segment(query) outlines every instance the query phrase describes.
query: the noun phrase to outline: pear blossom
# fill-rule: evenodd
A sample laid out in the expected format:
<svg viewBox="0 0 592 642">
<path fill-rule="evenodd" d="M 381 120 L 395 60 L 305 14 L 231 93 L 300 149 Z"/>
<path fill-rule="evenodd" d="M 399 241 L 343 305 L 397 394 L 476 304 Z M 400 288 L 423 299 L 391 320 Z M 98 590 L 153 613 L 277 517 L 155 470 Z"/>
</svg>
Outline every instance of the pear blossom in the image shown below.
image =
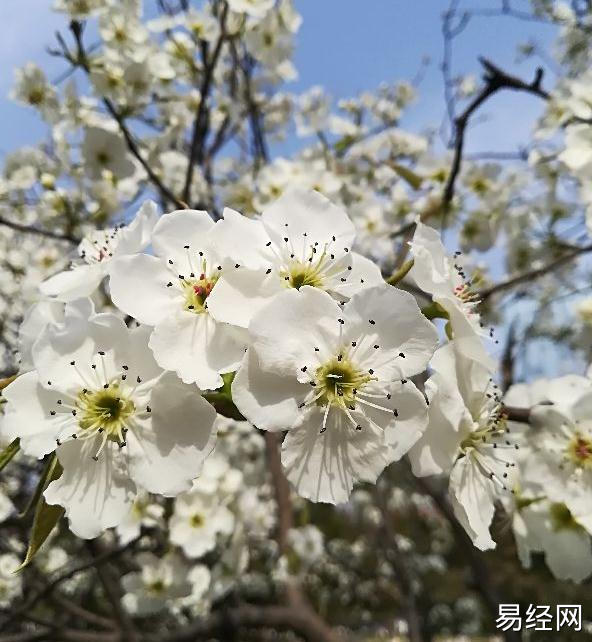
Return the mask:
<svg viewBox="0 0 592 642">
<path fill-rule="evenodd" d="M 111 269 L 115 258 L 141 251 L 149 244 L 151 232 L 158 219 L 156 204 L 152 201 L 146 201 L 129 225 L 93 231 L 82 240 L 78 247 L 79 260 L 71 264 L 70 269 L 57 274 L 42 283 L 39 288 L 44 295 L 56 298 L 61 301 L 69 301 L 88 296 L 94 292 Z"/>
<path fill-rule="evenodd" d="M 36 108 L 39 109 L 43 116 L 51 122 L 55 121 L 58 112 L 59 104 L 55 90 L 48 81 L 43 70 L 33 63 L 27 63 L 23 68 L 16 70 L 16 85 L 14 89 L 11 93 L 12 98 Z"/>
<path fill-rule="evenodd" d="M 233 400 L 243 415 L 260 429 L 275 431 L 289 430 L 282 446 L 282 460 L 287 476 L 301 496 L 313 501 L 340 503 L 347 500 L 355 481 L 375 481 L 386 465 L 400 458 L 419 438 L 427 423 L 426 405 L 423 396 L 407 378 L 424 369 L 437 344 L 437 331 L 421 314 L 413 296 L 386 285 L 366 289 L 356 294 L 342 306 L 324 291 L 305 285 L 299 289 L 289 289 L 280 294 L 253 318 L 249 327 L 251 345 L 232 384 Z"/>
<path fill-rule="evenodd" d="M 130 542 L 140 535 L 142 527 L 150 527 L 152 528 L 163 525 L 164 507 L 156 502 L 148 493 L 140 492 L 133 502 L 128 513 L 116 527 L 116 531 L 120 545 L 124 545 Z"/>
<path fill-rule="evenodd" d="M 2 488 L 0 488 L 0 524 L 4 521 L 9 517 L 15 512 L 15 507 L 9 496 L 6 494 Z"/>
<path fill-rule="evenodd" d="M 213 316 L 222 321 L 246 328 L 254 315 L 287 288 L 300 289 L 306 285 L 328 292 L 342 302 L 362 289 L 384 283 L 379 268 L 368 259 L 351 250 L 355 235 L 355 229 L 347 214 L 319 193 L 294 189 L 284 194 L 264 211 L 259 220 L 249 219 L 228 208 L 224 209 L 224 220 L 218 222 L 213 233 L 213 243 L 230 268 L 223 273 L 209 301 L 209 307 Z"/>
<path fill-rule="evenodd" d="M 20 596 L 22 592 L 22 576 L 14 571 L 21 565 L 18 557 L 12 553 L 5 553 L 0 555 L 0 608 L 6 608 L 10 606 L 12 602 Z"/>
<path fill-rule="evenodd" d="M 227 536 L 231 534 L 235 523 L 233 514 L 227 507 L 220 503 L 217 496 L 194 490 L 178 496 L 175 501 L 174 511 L 169 523 L 170 533 L 170 541 L 181 548 L 186 556 L 192 558 L 200 557 L 215 548 L 218 534 Z"/>
<path fill-rule="evenodd" d="M 170 601 L 187 596 L 191 593 L 192 587 L 189 581 L 186 568 L 181 559 L 173 553 L 160 558 L 149 552 L 144 552 L 137 555 L 137 562 L 141 570 L 123 575 L 122 582 L 125 593 L 122 598 L 122 604 L 130 612 L 139 616 L 153 614 L 158 612 L 165 608 Z"/>
<path fill-rule="evenodd" d="M 414 262 L 409 274 L 422 290 L 432 295 L 433 301 L 441 306 L 448 315 L 457 348 L 466 356 L 487 365 L 492 369 L 494 362 L 485 350 L 482 339 L 487 333 L 483 330 L 479 314 L 476 308 L 479 302 L 478 297 L 465 277 L 462 267 L 448 256 L 437 231 L 418 220 L 413 238 L 410 244 Z"/>
<path fill-rule="evenodd" d="M 191 482 L 200 472 L 203 460 L 212 450 L 215 437 L 213 426 L 216 411 L 200 396 L 198 388 L 182 384 L 172 373 L 164 373 L 154 361 L 148 348 L 149 329 L 142 327 L 130 331 L 115 314 L 93 314 L 86 320 L 70 316 L 62 325 L 48 325 L 33 347 L 33 362 L 35 369 L 20 376 L 2 392 L 8 404 L 1 428 L 2 436 L 10 440 L 19 437 L 23 453 L 38 458 L 55 450 L 63 470 L 61 477 L 51 483 L 44 492 L 47 503 L 63 505 L 71 530 L 81 538 L 94 538 L 107 528 L 117 525 L 125 519 L 138 492 L 142 490 L 173 496 L 191 487 Z"/>
<path fill-rule="evenodd" d="M 524 464 L 524 475 L 537 491 L 543 493 L 551 502 L 564 504 L 576 522 L 592 533 L 592 420 L 592 381 L 588 378 L 575 375 L 568 375 L 554 380 L 550 383 L 547 393 L 547 403 L 535 406 L 530 410 L 530 422 L 537 436 L 532 445 L 532 455 Z"/>
<path fill-rule="evenodd" d="M 105 128 L 99 127 L 88 127 L 85 132 L 81 150 L 86 172 L 91 178 L 96 179 L 100 178 L 104 171 L 108 171 L 119 180 L 131 176 L 135 171 L 135 166 L 129 154 L 124 140 L 120 135 Z"/>
<path fill-rule="evenodd" d="M 237 13 L 244 13 L 254 19 L 261 19 L 272 9 L 275 0 L 228 0 L 228 5 L 231 10 Z"/>
<path fill-rule="evenodd" d="M 501 408 L 499 395 L 491 381 L 491 373 L 483 364 L 466 358 L 458 349 L 455 340 L 438 349 L 431 363 L 434 373 L 426 383 L 426 391 L 429 401 L 429 422 L 426 430 L 409 453 L 414 474 L 421 476 L 444 473 L 449 474 L 449 495 L 455 514 L 477 547 L 482 550 L 496 547 L 488 530 L 494 514 L 494 503 L 498 497 L 512 490 L 517 472 L 515 451 L 519 445 L 508 438 L 509 429 Z"/>
<path fill-rule="evenodd" d="M 516 542 L 518 555 L 525 569 L 532 566 L 532 552 L 544 552 L 546 564 L 556 578 L 580 583 L 592 574 L 592 546 L 589 533 L 574 518 L 565 504 L 557 502 L 551 502 L 543 496 L 530 496 L 521 492 L 514 497 L 514 508 L 512 516 L 512 528 Z"/>
<path fill-rule="evenodd" d="M 155 255 L 139 254 L 118 258 L 110 271 L 110 288 L 112 300 L 118 308 L 145 324 L 153 327 L 149 344 L 160 367 L 176 372 L 185 383 L 196 383 L 201 389 L 214 389 L 223 385 L 221 374 L 235 371 L 242 358 L 246 344 L 246 334 L 240 329 L 218 321 L 210 309 L 210 302 L 217 290 L 219 281 L 224 271 L 222 259 L 211 240 L 215 224 L 206 212 L 194 210 L 179 210 L 163 216 L 153 229 L 152 244 Z"/>
</svg>

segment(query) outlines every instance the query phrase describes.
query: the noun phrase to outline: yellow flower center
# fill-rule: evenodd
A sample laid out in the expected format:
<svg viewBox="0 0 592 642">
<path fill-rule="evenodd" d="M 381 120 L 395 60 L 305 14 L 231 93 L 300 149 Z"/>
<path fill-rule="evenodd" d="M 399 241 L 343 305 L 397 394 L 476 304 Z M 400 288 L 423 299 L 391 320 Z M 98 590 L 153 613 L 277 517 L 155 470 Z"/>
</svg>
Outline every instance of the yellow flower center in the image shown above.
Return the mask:
<svg viewBox="0 0 592 642">
<path fill-rule="evenodd" d="M 577 466 L 583 468 L 592 469 L 592 439 L 585 437 L 580 433 L 576 433 L 567 446 L 566 453 L 568 459 Z"/>
<path fill-rule="evenodd" d="M 357 391 L 370 381 L 374 380 L 372 376 L 358 369 L 346 358 L 338 356 L 332 359 L 317 369 L 315 378 L 320 395 L 317 401 L 318 405 L 324 406 L 328 404 L 340 406 L 355 404 Z"/>
<path fill-rule="evenodd" d="M 125 441 L 126 422 L 136 409 L 133 401 L 122 396 L 118 383 L 114 383 L 105 389 L 93 392 L 83 391 L 78 395 L 78 406 L 81 410 L 79 421 L 80 428 L 84 431 L 104 432 L 107 439 L 121 443 Z"/>
</svg>

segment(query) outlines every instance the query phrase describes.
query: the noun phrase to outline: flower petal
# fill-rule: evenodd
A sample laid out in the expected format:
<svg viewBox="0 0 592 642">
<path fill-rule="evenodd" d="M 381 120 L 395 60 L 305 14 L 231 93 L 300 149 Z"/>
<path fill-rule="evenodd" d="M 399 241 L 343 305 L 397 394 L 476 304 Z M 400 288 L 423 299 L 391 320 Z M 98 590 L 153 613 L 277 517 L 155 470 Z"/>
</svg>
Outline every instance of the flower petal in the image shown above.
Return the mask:
<svg viewBox="0 0 592 642">
<path fill-rule="evenodd" d="M 106 274 L 105 267 L 99 263 L 89 265 L 80 265 L 59 273 L 43 282 L 40 286 L 40 292 L 46 296 L 54 297 L 59 300 L 65 302 L 72 301 L 79 298 L 90 296 L 97 288 Z"/>
<path fill-rule="evenodd" d="M 149 343 L 157 362 L 162 368 L 176 372 L 185 383 L 196 383 L 201 389 L 215 389 L 222 385 L 220 374 L 236 370 L 243 356 L 247 341 L 246 333 L 240 329 L 226 324 L 216 322 L 209 314 L 195 314 L 181 310 L 181 313 L 164 320 L 155 327 Z"/>
<path fill-rule="evenodd" d="M 249 349 L 245 355 L 232 384 L 232 395 L 233 401 L 243 416 L 251 423 L 262 430 L 279 431 L 289 429 L 299 420 L 298 401 L 308 393 L 308 387 L 298 382 L 295 377 L 285 376 L 279 376 L 275 373 L 268 373 L 261 369 L 257 354 L 253 349 Z"/>
<path fill-rule="evenodd" d="M 302 424 L 288 432 L 283 442 L 281 455 L 287 478 L 294 486 L 300 496 L 315 502 L 322 502 L 336 504 L 346 502 L 356 480 L 375 481 L 388 462 L 388 450 L 384 442 L 384 434 L 382 430 L 367 423 L 360 430 L 356 430 L 342 412 L 336 409 L 329 413 L 326 429 L 322 434 L 323 413 L 321 409 L 315 409 Z"/>
<path fill-rule="evenodd" d="M 285 193 L 262 213 L 261 219 L 270 238 L 277 247 L 282 248 L 286 246 L 285 238 L 289 239 L 287 243 L 297 258 L 302 259 L 310 255 L 310 247 L 316 243 L 323 247 L 327 245 L 329 250 L 338 259 L 350 250 L 355 237 L 355 227 L 346 213 L 318 192 L 294 189 Z"/>
<path fill-rule="evenodd" d="M 148 325 L 155 325 L 162 319 L 170 316 L 173 311 L 183 307 L 183 299 L 178 289 L 167 286 L 173 275 L 158 258 L 144 254 L 139 254 L 115 259 L 110 270 L 110 294 L 115 305 L 125 313 Z"/>
<path fill-rule="evenodd" d="M 91 459 L 92 441 L 82 441 L 75 440 L 64 443 L 57 450 L 58 458 L 64 470 L 61 477 L 50 484 L 44 493 L 47 504 L 58 504 L 64 507 L 71 531 L 79 537 L 86 539 L 95 538 L 108 528 L 116 526 L 123 520 L 130 509 L 135 495 L 135 485 L 123 471 L 121 466 L 119 448 L 114 444 L 108 443 L 96 461 Z"/>
<path fill-rule="evenodd" d="M 127 450 L 131 478 L 147 491 L 172 496 L 191 488 L 191 481 L 200 474 L 204 459 L 209 455 L 215 444 L 214 422 L 216 415 L 214 408 L 201 396 L 197 387 L 182 384 L 173 374 L 165 374 L 153 388 L 150 400 L 150 421 L 143 421 L 137 429 L 131 428 L 127 438 Z"/>
</svg>

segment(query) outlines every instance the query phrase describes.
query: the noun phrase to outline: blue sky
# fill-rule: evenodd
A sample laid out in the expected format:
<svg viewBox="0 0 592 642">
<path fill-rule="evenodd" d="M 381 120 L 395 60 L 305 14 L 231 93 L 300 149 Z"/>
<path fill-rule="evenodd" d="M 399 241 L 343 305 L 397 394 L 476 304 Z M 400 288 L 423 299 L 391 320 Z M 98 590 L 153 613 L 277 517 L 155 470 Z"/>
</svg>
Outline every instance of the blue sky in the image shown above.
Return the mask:
<svg viewBox="0 0 592 642">
<path fill-rule="evenodd" d="M 447 6 L 447 0 L 294 0 L 304 19 L 297 41 L 295 61 L 301 77 L 287 88 L 293 92 L 321 83 L 335 99 L 377 87 L 380 82 L 414 78 L 425 55 L 432 59 L 420 87 L 420 99 L 410 111 L 404 122 L 412 130 L 419 131 L 440 125 L 444 106 L 441 74 L 439 68 L 442 57 L 441 14 Z M 38 141 L 45 135 L 45 128 L 32 111 L 12 103 L 8 97 L 13 78 L 12 68 L 32 60 L 43 66 L 51 79 L 58 76 L 63 66 L 61 61 L 51 58 L 44 49 L 53 42 L 55 30 L 67 31 L 67 21 L 64 16 L 51 11 L 52 0 L 1 0 L 0 5 L 0 58 L 3 62 L 0 78 L 0 117 L 2 124 L 1 153 Z M 530 79 L 537 64 L 532 60 L 516 64 L 516 45 L 531 37 L 548 46 L 555 30 L 544 25 L 521 22 L 508 18 L 475 18 L 455 44 L 454 73 L 479 73 L 478 55 L 485 55 L 507 69 Z M 528 139 L 530 128 L 541 108 L 536 99 L 526 95 L 506 94 L 494 98 L 482 113 L 492 117 L 471 130 L 467 146 L 468 151 L 514 150 Z M 470 0 L 471 7 L 494 7 L 500 4 L 494 0 Z M 153 15 L 154 0 L 145 0 L 147 11 Z M 553 83 L 553 76 L 547 76 L 547 87 Z M 525 0 L 515 0 L 517 6 L 526 5 Z"/>
</svg>

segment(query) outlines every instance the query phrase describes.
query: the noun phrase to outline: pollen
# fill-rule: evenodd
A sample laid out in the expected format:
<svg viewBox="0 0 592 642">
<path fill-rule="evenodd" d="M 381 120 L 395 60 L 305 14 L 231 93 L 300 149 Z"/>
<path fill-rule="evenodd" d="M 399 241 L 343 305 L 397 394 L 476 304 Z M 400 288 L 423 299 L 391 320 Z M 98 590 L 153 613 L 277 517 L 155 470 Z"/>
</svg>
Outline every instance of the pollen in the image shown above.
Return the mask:
<svg viewBox="0 0 592 642">
<path fill-rule="evenodd" d="M 577 432 L 567 445 L 566 451 L 566 455 L 569 460 L 578 467 L 588 469 L 592 469 L 592 439 L 584 436 L 581 433 Z"/>
<path fill-rule="evenodd" d="M 359 369 L 348 359 L 344 359 L 342 355 L 338 355 L 317 369 L 315 376 L 320 395 L 317 401 L 318 405 L 324 406 L 328 404 L 340 406 L 349 406 L 356 403 L 356 393 L 374 378 Z"/>
<path fill-rule="evenodd" d="M 107 439 L 121 443 L 125 441 L 124 435 L 127 421 L 135 412 L 135 406 L 133 402 L 123 396 L 117 383 L 113 383 L 109 387 L 94 392 L 80 393 L 78 398 L 79 418 L 79 425 L 82 431 L 92 433 L 102 432 Z"/>
<path fill-rule="evenodd" d="M 218 279 L 218 275 L 209 277 L 202 273 L 197 279 L 193 278 L 185 278 L 180 280 L 185 298 L 185 303 L 184 308 L 189 311 L 198 314 L 205 312 L 207 307 L 206 302 L 208 297 L 211 293 Z"/>
<path fill-rule="evenodd" d="M 284 270 L 280 271 L 280 275 L 288 287 L 298 289 L 307 285 L 313 287 L 320 288 L 324 285 L 318 265 L 314 265 L 309 263 L 304 264 L 299 261 L 295 261 Z"/>
</svg>

